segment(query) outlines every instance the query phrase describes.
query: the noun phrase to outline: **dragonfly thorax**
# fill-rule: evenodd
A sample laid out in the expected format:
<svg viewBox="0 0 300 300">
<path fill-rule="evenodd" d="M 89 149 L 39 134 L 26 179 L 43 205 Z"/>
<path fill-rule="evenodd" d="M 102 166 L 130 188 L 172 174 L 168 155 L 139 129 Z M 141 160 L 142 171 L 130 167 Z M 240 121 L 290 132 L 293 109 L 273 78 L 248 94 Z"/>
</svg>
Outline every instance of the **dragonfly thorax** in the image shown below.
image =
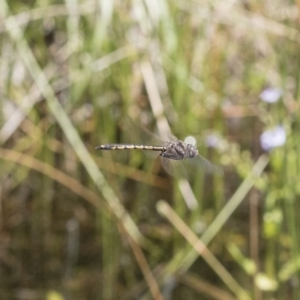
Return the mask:
<svg viewBox="0 0 300 300">
<path fill-rule="evenodd" d="M 161 156 L 171 159 L 176 160 L 181 160 L 187 158 L 192 158 L 198 155 L 198 151 L 196 147 L 195 146 L 191 144 L 187 144 L 179 140 L 175 141 L 166 143 L 165 148 L 165 150 L 161 152 Z"/>
</svg>

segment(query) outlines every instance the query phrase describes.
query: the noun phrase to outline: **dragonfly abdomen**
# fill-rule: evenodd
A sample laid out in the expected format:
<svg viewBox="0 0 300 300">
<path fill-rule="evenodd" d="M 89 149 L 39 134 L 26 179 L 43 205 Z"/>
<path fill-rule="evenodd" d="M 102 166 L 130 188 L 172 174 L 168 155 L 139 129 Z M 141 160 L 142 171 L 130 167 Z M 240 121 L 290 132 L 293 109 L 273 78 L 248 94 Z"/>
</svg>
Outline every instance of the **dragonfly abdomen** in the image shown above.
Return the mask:
<svg viewBox="0 0 300 300">
<path fill-rule="evenodd" d="M 160 151 L 162 152 L 166 150 L 166 147 L 158 146 L 151 146 L 141 145 L 123 144 L 103 144 L 105 145 L 100 145 L 95 148 L 97 150 L 129 150 L 134 149 L 143 150 Z"/>
</svg>

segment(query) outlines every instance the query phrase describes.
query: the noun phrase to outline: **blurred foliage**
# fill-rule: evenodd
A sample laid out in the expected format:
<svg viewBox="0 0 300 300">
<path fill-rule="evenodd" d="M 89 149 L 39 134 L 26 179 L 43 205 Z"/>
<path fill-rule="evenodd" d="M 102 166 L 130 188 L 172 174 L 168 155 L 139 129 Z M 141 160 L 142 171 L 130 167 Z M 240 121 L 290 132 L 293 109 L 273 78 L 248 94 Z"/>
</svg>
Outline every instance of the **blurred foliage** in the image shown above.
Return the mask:
<svg viewBox="0 0 300 300">
<path fill-rule="evenodd" d="M 299 264 L 300 227 L 299 178 L 300 173 L 299 60 L 299 1 L 122 1 L 89 0 L 85 1 L 14 1 L 0 0 L 0 249 L 1 299 L 265 299 L 300 299 Z M 216 165 L 223 167 L 224 175 L 198 168 L 186 182 L 172 178 L 162 168 L 159 159 L 153 159 L 138 151 L 104 152 L 94 150 L 96 145 L 107 143 L 151 143 L 142 126 L 163 136 L 171 127 L 173 134 L 183 140 L 187 134 L 197 137 L 199 153 Z M 279 125 L 284 136 L 273 135 L 268 143 L 275 148 L 265 154 L 260 142 L 261 134 Z M 129 121 L 135 124 L 128 130 L 125 125 Z"/>
</svg>

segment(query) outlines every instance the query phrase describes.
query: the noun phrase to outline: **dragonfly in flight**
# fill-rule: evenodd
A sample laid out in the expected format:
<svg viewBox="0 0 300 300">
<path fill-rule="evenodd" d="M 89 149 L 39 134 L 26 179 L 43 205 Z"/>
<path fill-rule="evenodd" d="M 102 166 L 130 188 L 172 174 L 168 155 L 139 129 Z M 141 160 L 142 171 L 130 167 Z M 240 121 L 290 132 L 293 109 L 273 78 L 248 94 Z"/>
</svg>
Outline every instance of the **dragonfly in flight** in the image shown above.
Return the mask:
<svg viewBox="0 0 300 300">
<path fill-rule="evenodd" d="M 131 144 L 107 144 L 99 145 L 94 148 L 97 150 L 133 150 L 131 149 L 146 150 L 160 152 L 159 154 L 161 157 L 162 164 L 165 170 L 171 175 L 177 177 L 186 177 L 186 169 L 182 163 L 177 164 L 176 162 L 183 161 L 183 160 L 188 161 L 189 165 L 194 167 L 198 165 L 203 168 L 211 172 L 219 171 L 219 168 L 215 166 L 199 154 L 197 149 L 195 145 L 188 143 L 186 143 L 173 137 L 173 140 L 171 141 L 164 142 L 162 146 L 139 145 Z"/>
</svg>

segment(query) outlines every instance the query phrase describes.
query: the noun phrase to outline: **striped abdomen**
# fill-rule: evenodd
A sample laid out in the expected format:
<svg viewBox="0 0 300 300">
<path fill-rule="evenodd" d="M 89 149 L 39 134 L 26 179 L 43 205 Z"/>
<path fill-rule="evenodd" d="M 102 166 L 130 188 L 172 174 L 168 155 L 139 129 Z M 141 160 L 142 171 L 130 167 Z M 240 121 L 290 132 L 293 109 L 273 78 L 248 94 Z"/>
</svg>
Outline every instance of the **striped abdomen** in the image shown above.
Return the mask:
<svg viewBox="0 0 300 300">
<path fill-rule="evenodd" d="M 146 150 L 159 151 L 163 152 L 166 151 L 166 147 L 160 146 L 152 146 L 140 145 L 122 144 L 106 144 L 104 145 L 100 145 L 95 148 L 97 150 L 128 150 L 133 149 Z"/>
</svg>

